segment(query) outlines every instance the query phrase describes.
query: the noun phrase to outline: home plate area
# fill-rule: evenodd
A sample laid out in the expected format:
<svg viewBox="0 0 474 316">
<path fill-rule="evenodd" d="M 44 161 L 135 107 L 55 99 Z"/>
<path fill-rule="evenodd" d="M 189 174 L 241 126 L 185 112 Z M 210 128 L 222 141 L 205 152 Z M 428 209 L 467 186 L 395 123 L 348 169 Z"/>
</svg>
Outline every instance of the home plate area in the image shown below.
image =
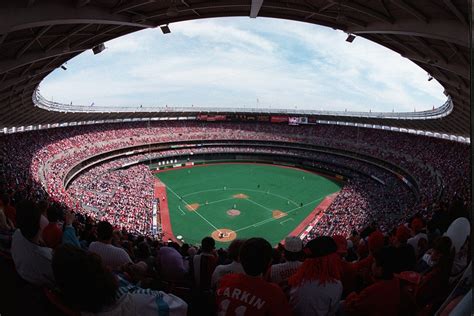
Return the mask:
<svg viewBox="0 0 474 316">
<path fill-rule="evenodd" d="M 222 242 L 227 242 L 231 241 L 235 239 L 237 235 L 235 231 L 228 229 L 224 228 L 214 231 L 211 235 L 214 240 Z"/>
</svg>

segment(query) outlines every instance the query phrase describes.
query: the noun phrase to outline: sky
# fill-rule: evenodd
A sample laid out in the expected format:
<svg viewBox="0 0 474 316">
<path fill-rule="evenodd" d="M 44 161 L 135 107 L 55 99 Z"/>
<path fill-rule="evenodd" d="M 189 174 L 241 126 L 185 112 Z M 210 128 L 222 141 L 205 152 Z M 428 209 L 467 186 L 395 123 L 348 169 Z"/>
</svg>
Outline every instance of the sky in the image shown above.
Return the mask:
<svg viewBox="0 0 474 316">
<path fill-rule="evenodd" d="M 83 105 L 162 107 L 184 106 L 205 107 L 238 107 L 274 109 L 309 109 L 316 110 L 409 112 L 427 110 L 440 106 L 446 101 L 442 86 L 435 80 L 428 81 L 428 74 L 409 60 L 382 46 L 359 37 L 351 43 L 345 41 L 347 34 L 325 27 L 298 22 L 264 18 L 251 19 L 247 17 L 198 20 L 169 24 L 172 33 L 164 35 L 159 28 L 140 31 L 105 43 L 107 49 L 95 56 L 90 49 L 66 63 L 67 71 L 59 68 L 44 79 L 40 86 L 40 91 L 43 96 L 53 101 Z"/>
</svg>

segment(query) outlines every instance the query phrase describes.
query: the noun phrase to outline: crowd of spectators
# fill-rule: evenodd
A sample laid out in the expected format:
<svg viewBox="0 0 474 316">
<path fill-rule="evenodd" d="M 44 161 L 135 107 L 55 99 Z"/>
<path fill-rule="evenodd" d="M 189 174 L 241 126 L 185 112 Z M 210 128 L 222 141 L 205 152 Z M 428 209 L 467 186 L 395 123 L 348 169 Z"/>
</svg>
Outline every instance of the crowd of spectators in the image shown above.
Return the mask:
<svg viewBox="0 0 474 316">
<path fill-rule="evenodd" d="M 263 238 L 235 239 L 227 249 L 215 249 L 215 240 L 204 236 L 200 245 L 179 244 L 116 228 L 107 221 L 98 221 L 89 216 L 72 212 L 65 205 L 24 200 L 22 194 L 13 193 L 15 197 L 8 203 L 10 210 L 4 221 L 0 221 L 2 239 L 11 238 L 11 244 L 1 248 L 0 262 L 11 253 L 12 267 L 22 280 L 38 291 L 48 308 L 48 314 L 84 315 L 236 315 L 431 315 L 439 309 L 446 314 L 455 309 L 471 308 L 461 301 L 469 293 L 472 282 L 470 271 L 470 224 L 468 214 L 449 209 L 443 211 L 448 216 L 443 219 L 434 216 L 429 219 L 418 213 L 387 233 L 383 233 L 376 222 L 353 232 L 349 238 L 339 235 L 317 235 L 304 242 L 298 237 L 287 237 L 283 243 L 273 247 Z M 49 222 L 42 228 L 44 208 Z M 11 292 L 19 284 L 4 284 Z M 0 214 L 5 214 L 6 206 L 2 204 Z M 8 304 L 2 300 L 0 311 Z M 41 315 L 41 310 L 35 310 L 36 315 Z"/>
<path fill-rule="evenodd" d="M 378 130 L 328 125 L 304 126 L 291 126 L 257 123 L 211 123 L 187 121 L 183 122 L 163 122 L 115 124 L 62 128 L 0 136 L 4 144 L 0 157 L 3 167 L 1 175 L 8 185 L 7 190 L 26 191 L 30 198 L 43 199 L 47 197 L 95 218 L 108 220 L 115 224 L 120 223 L 130 229 L 135 229 L 143 233 L 149 228 L 151 207 L 150 200 L 152 190 L 150 176 L 142 166 L 111 172 L 105 171 L 124 162 L 118 161 L 103 165 L 79 177 L 67 191 L 64 185 L 64 178 L 71 168 L 88 157 L 123 147 L 180 140 L 222 139 L 273 140 L 307 143 L 369 155 L 392 163 L 409 172 L 416 179 L 420 194 L 415 202 L 407 192 L 407 188 L 392 178 L 378 172 L 368 165 L 358 164 L 351 160 L 332 156 L 320 157 L 322 169 L 328 168 L 326 163 L 331 163 L 334 172 L 334 164 L 350 166 L 385 181 L 385 185 L 378 185 L 372 180 L 355 176 L 342 190 L 312 233 L 317 234 L 335 232 L 346 236 L 354 229 L 359 229 L 373 218 L 380 220 L 381 229 L 386 232 L 405 217 L 420 212 L 429 217 L 438 209 L 449 207 L 453 204 L 465 208 L 470 204 L 469 169 L 468 146 L 450 141 Z M 225 148 L 194 149 L 203 152 L 229 152 L 237 149 L 229 147 Z M 160 155 L 140 154 L 132 159 L 155 158 Z M 185 151 L 175 150 L 161 153 L 165 155 L 179 154 Z M 304 152 L 295 152 L 294 155 L 305 156 Z M 456 152 L 456 155 L 446 155 L 445 152 Z M 130 184 L 123 179 L 134 179 Z M 277 152 L 268 148 L 267 152 Z M 248 151 L 256 150 L 248 147 Z"/>
<path fill-rule="evenodd" d="M 0 259 L 11 258 L 13 269 L 20 279 L 46 295 L 48 303 L 65 314 L 123 315 L 168 313 L 172 315 L 232 315 L 236 314 L 269 315 L 390 315 L 431 314 L 441 307 L 442 312 L 465 307 L 462 302 L 472 283 L 468 267 L 471 260 L 469 209 L 470 201 L 468 145 L 443 140 L 376 130 L 336 126 L 291 126 L 251 123 L 154 122 L 52 129 L 1 136 L 0 167 Z M 204 236 L 201 245 L 178 244 L 143 234 L 149 230 L 151 209 L 152 181 L 146 166 L 140 165 L 116 169 L 131 160 L 186 153 L 183 148 L 154 155 L 142 154 L 101 164 L 78 176 L 66 191 L 63 179 L 70 169 L 86 158 L 115 149 L 142 144 L 201 139 L 275 140 L 314 144 L 371 156 L 390 162 L 404 169 L 414 177 L 420 190 L 418 197 L 390 172 L 348 158 L 263 147 L 257 150 L 262 153 L 284 154 L 317 159 L 315 166 L 349 175 L 349 180 L 324 214 L 313 222 L 314 226 L 304 239 L 289 238 L 274 248 L 264 239 L 235 240 L 228 249 L 216 250 L 214 239 Z M 204 148 L 192 150 L 206 152 L 255 152 L 255 148 L 229 148 Z M 23 287 L 15 283 L 4 286 L 13 293 L 14 287 Z"/>
</svg>

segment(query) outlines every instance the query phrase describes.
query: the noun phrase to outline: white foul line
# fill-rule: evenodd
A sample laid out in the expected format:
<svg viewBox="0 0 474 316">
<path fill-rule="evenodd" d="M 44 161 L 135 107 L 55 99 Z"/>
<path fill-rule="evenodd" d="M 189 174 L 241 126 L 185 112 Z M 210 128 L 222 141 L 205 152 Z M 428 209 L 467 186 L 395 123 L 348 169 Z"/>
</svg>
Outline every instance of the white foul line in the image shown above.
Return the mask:
<svg viewBox="0 0 474 316">
<path fill-rule="evenodd" d="M 279 218 L 272 218 L 266 219 L 248 226 L 241 228 L 235 231 L 236 233 L 238 232 L 252 227 L 256 227 L 267 223 L 273 221 L 277 221 L 275 220 L 281 219 L 281 217 Z M 325 196 L 322 197 L 317 199 L 316 199 L 305 204 L 302 205 L 304 206 L 297 207 L 286 212 L 288 214 L 295 211 L 299 209 L 315 202 L 317 202 L 325 198 Z"/>
<path fill-rule="evenodd" d="M 273 210 L 269 208 L 268 208 L 261 204 L 250 199 L 245 199 L 248 201 L 267 210 L 271 212 L 273 212 Z"/>
<path fill-rule="evenodd" d="M 288 221 L 292 221 L 295 219 L 291 218 L 289 218 L 285 220 L 281 222 L 280 221 L 280 225 L 281 225 Z"/>
<path fill-rule="evenodd" d="M 212 227 L 217 231 L 221 232 L 217 227 L 210 222 L 204 217 L 196 210 L 193 213 L 197 214 L 199 216 L 205 221 Z M 172 193 L 182 201 L 189 207 L 192 208 L 187 202 L 183 199 L 172 189 L 168 186 L 166 186 Z"/>
</svg>

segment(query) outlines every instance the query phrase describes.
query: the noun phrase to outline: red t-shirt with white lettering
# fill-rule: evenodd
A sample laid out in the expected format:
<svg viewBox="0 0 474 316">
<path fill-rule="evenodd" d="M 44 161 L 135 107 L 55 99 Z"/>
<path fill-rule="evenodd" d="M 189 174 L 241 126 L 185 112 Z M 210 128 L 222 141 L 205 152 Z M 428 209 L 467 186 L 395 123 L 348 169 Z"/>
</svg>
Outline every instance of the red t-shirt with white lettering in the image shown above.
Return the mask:
<svg viewBox="0 0 474 316">
<path fill-rule="evenodd" d="M 284 316 L 291 315 L 291 310 L 288 301 L 280 287 L 277 285 L 266 281 L 260 277 L 254 277 L 243 274 L 229 274 L 222 277 L 220 281 L 216 296 L 218 316 L 241 316 L 280 315 Z"/>
</svg>

